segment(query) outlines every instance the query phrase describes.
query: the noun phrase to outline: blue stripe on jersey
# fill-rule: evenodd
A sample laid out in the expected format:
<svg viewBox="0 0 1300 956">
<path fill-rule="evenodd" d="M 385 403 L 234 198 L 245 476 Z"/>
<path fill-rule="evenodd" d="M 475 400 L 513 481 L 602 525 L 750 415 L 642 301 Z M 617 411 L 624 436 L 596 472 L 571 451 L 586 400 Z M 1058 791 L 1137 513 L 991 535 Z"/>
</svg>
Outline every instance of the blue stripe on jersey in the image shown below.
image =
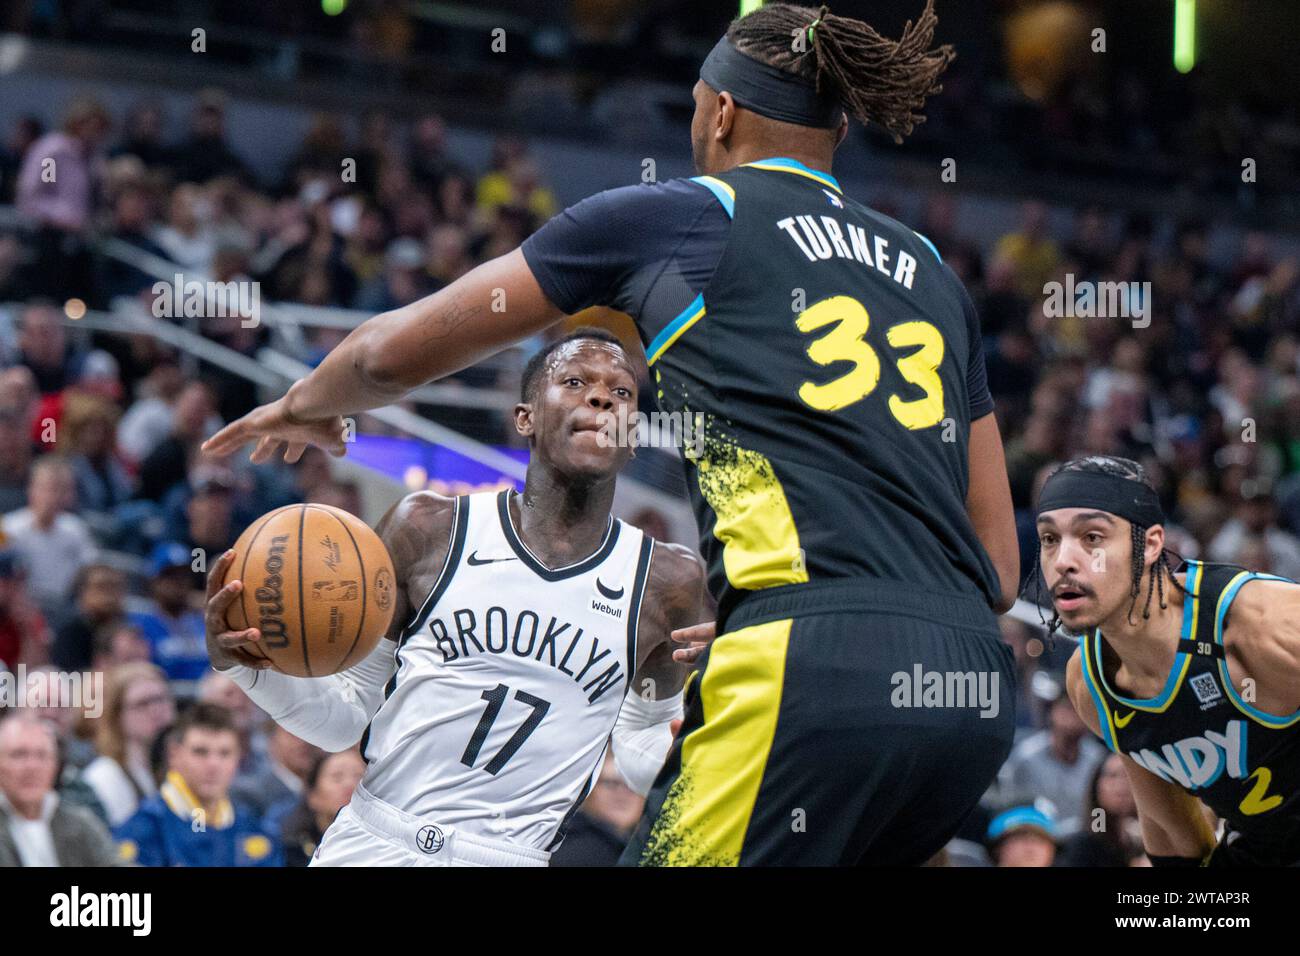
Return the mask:
<svg viewBox="0 0 1300 956">
<path fill-rule="evenodd" d="M 937 248 L 929 238 L 913 230 L 915 234 L 934 254 L 941 264 L 943 260 Z"/>
<path fill-rule="evenodd" d="M 702 293 L 699 293 L 691 303 L 652 340 L 646 351 L 648 364 L 653 365 L 672 344 L 706 313 Z"/>
<path fill-rule="evenodd" d="M 699 176 L 691 178 L 691 181 L 701 184 L 710 190 L 720 202 L 729 217 L 734 219 L 735 193 L 731 186 L 722 181 L 710 176 Z"/>
</svg>

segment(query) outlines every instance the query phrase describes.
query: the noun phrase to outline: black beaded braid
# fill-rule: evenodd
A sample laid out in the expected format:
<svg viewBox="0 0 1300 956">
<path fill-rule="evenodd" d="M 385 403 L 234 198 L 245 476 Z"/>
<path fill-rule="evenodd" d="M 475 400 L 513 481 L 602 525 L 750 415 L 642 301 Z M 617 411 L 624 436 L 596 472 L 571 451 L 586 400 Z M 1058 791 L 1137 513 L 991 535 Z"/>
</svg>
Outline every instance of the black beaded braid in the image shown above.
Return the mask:
<svg viewBox="0 0 1300 956">
<path fill-rule="evenodd" d="M 1118 457 L 1097 455 L 1074 459 L 1054 469 L 1049 477 L 1061 472 L 1074 471 L 1113 475 L 1139 481 L 1154 490 L 1154 485 L 1140 464 L 1132 460 Z M 1142 615 L 1144 619 L 1149 619 L 1153 593 L 1158 593 L 1160 609 L 1166 608 L 1164 582 L 1166 578 L 1181 591 L 1186 591 L 1176 579 L 1169 557 L 1173 552 L 1164 548 L 1150 568 L 1147 594 Z M 1144 567 L 1145 538 L 1148 528 L 1131 523 L 1131 602 L 1128 614 L 1129 623 L 1133 623 L 1133 613 L 1141 590 Z M 1052 635 L 1061 627 L 1060 615 L 1054 610 L 1050 620 L 1046 618 L 1042 595 L 1041 550 L 1036 538 L 1034 558 L 1029 573 L 1021 588 L 1022 595 L 1028 590 L 1032 580 L 1034 601 L 1040 608 L 1040 622 Z"/>
<path fill-rule="evenodd" d="M 939 78 L 956 55 L 951 45 L 932 46 L 937 19 L 932 0 L 926 0 L 925 8 L 915 22 L 908 21 L 899 40 L 887 39 L 863 21 L 831 14 L 825 5 L 818 10 L 786 3 L 772 3 L 732 22 L 726 36 L 738 50 L 760 61 L 814 82 L 819 92 L 829 86 L 846 108 L 864 124 L 878 123 L 899 143 L 926 119 L 921 112 L 928 97 L 942 91 Z"/>
</svg>

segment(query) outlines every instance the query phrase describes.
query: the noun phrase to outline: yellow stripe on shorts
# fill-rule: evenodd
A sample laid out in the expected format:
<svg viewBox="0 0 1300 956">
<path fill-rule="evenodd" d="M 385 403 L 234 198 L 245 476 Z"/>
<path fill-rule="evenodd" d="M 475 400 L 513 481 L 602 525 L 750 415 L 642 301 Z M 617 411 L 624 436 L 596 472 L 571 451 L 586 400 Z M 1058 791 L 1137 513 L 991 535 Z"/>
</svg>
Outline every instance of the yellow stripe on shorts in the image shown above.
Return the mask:
<svg viewBox="0 0 1300 956">
<path fill-rule="evenodd" d="M 777 725 L 792 619 L 751 626 L 722 636 L 713 643 L 700 686 L 704 722 L 683 740 L 680 771 L 670 790 L 642 855 L 642 865 L 691 866 L 734 866 L 739 863 L 742 846 L 762 780 Z"/>
</svg>

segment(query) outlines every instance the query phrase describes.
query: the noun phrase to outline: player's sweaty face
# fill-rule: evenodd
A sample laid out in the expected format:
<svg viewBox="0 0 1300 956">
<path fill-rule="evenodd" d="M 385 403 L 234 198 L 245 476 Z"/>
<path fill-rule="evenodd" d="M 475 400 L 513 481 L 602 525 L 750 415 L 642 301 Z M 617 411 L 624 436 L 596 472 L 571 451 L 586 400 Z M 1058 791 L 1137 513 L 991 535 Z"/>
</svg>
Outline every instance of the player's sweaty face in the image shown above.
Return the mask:
<svg viewBox="0 0 1300 956">
<path fill-rule="evenodd" d="M 600 341 L 576 341 L 556 350 L 544 372 L 544 386 L 539 392 L 533 413 L 538 452 L 561 471 L 574 476 L 603 477 L 617 473 L 630 456 L 631 442 L 635 440 L 637 380 L 620 347 Z"/>
<path fill-rule="evenodd" d="M 1131 575 L 1131 543 L 1129 523 L 1113 515 L 1086 508 L 1065 508 L 1043 513 L 1038 520 L 1041 570 L 1057 611 L 1066 627 L 1075 632 L 1095 627 L 1121 608 L 1129 594 Z"/>
</svg>

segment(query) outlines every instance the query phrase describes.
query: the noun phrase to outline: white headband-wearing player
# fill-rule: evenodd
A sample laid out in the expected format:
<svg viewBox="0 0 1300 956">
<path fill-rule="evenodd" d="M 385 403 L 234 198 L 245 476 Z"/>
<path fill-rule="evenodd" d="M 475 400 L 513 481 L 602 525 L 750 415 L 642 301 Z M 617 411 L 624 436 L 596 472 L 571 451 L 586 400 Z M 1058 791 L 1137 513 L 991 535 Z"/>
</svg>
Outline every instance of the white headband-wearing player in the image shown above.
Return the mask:
<svg viewBox="0 0 1300 956">
<path fill-rule="evenodd" d="M 451 499 L 425 492 L 408 495 L 376 527 L 393 557 L 399 588 L 393 628 L 372 654 L 349 670 L 324 678 L 295 678 L 267 669 L 243 648 L 261 638 L 254 629 L 231 632 L 225 615 L 241 584 L 221 586 L 232 551 L 214 565 L 209 579 L 208 644 L 213 666 L 229 674 L 276 722 L 301 738 L 332 752 L 361 743 L 368 768 L 354 795 L 323 836 L 312 865 L 544 865 L 597 776 L 611 737 L 616 765 L 633 789 L 645 796 L 668 753 L 688 667 L 674 659 L 671 631 L 698 623 L 704 614 L 703 566 L 690 549 L 654 541 L 610 514 L 616 477 L 632 450 L 608 439 L 601 425 L 638 407 L 636 376 L 616 339 L 600 330 L 579 330 L 537 356 L 524 373 L 523 401 L 514 408 L 516 429 L 529 439 L 531 454 L 524 493 L 488 492 Z"/>
</svg>

